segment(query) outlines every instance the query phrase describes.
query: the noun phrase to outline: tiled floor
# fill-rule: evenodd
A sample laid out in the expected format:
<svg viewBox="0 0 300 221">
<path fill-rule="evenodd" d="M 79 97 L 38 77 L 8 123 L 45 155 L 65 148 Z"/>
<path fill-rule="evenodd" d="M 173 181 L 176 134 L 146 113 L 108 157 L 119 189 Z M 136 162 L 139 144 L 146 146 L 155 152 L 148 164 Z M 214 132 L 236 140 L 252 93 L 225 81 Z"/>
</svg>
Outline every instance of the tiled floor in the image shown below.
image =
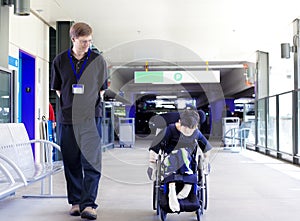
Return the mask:
<svg viewBox="0 0 300 221">
<path fill-rule="evenodd" d="M 216 143 L 211 156 L 211 163 L 212 169 L 208 179 L 209 189 L 209 200 L 208 209 L 202 218 L 203 221 L 268 221 L 299 220 L 300 214 L 300 168 L 259 154 L 251 151 L 244 151 L 237 154 L 219 147 Z M 152 183 L 148 179 L 146 173 L 147 166 L 149 140 L 145 138 L 136 140 L 136 145 L 132 148 L 116 148 L 108 150 L 103 154 L 103 176 L 101 180 L 97 203 L 99 204 L 98 213 L 98 220 L 107 221 L 115 220 L 126 221 L 155 221 L 160 219 L 152 209 Z M 67 221 L 80 220 L 80 217 L 72 217 L 68 215 L 69 206 L 65 198 L 47 199 L 23 199 L 21 195 L 26 194 L 38 193 L 39 187 L 36 183 L 19 191 L 13 196 L 0 201 L 0 220 L 27 221 L 31 220 L 48 221 L 52 220 L 59 221 Z M 65 184 L 63 174 L 54 175 L 54 192 L 61 195 L 65 195 Z M 182 213 L 180 214 L 168 214 L 168 221 L 196 220 L 196 215 L 192 213 Z"/>
</svg>

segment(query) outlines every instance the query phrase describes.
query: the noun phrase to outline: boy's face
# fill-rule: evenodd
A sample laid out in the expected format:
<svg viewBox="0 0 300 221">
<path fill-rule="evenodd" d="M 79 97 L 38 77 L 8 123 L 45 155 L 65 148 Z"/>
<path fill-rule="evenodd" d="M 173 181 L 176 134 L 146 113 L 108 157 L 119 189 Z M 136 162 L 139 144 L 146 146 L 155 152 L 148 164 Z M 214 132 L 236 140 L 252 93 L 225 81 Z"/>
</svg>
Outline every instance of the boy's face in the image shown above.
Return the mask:
<svg viewBox="0 0 300 221">
<path fill-rule="evenodd" d="M 180 125 L 180 129 L 181 133 L 185 135 L 186 136 L 191 136 L 194 132 L 196 130 L 197 126 L 193 127 L 195 128 L 190 128 L 186 126 Z"/>
</svg>

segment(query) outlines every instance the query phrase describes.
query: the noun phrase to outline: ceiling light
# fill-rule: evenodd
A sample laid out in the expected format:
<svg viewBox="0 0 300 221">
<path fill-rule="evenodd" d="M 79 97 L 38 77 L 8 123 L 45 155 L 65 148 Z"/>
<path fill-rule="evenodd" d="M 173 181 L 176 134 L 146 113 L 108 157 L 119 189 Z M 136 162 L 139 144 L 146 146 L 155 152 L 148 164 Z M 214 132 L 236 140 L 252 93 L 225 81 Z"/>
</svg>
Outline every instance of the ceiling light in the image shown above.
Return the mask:
<svg viewBox="0 0 300 221">
<path fill-rule="evenodd" d="M 281 46 L 281 58 L 286 58 L 286 59 L 290 58 L 290 52 L 296 52 L 296 46 L 292 46 L 291 48 L 289 43 L 282 43 Z"/>
<path fill-rule="evenodd" d="M 155 99 L 174 99 L 178 97 L 175 95 L 160 95 L 155 97 L 157 98 Z"/>
<path fill-rule="evenodd" d="M 25 16 L 30 15 L 30 0 L 15 0 L 14 3 L 14 14 L 22 16 Z"/>
</svg>

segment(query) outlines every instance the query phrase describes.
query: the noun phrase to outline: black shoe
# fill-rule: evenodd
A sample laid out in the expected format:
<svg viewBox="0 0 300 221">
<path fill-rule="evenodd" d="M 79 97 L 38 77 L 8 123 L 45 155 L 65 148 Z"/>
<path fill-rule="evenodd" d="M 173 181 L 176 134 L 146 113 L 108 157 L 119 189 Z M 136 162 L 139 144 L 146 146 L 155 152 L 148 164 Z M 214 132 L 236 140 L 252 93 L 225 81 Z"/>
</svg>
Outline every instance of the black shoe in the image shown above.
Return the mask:
<svg viewBox="0 0 300 221">
<path fill-rule="evenodd" d="M 90 220 L 94 220 L 97 219 L 97 214 L 95 209 L 91 207 L 86 207 L 81 213 L 81 218 Z"/>
</svg>

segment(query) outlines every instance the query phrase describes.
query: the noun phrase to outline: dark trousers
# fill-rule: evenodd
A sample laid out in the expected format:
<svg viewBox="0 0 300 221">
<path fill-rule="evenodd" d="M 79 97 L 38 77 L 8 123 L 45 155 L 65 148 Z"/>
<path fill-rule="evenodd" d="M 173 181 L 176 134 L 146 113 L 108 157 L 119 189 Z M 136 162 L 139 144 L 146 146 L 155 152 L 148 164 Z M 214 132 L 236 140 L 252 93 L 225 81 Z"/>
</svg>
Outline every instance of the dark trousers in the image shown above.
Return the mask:
<svg viewBox="0 0 300 221">
<path fill-rule="evenodd" d="M 89 206 L 95 208 L 98 206 L 95 202 L 97 197 L 98 187 L 101 175 L 101 164 L 102 158 L 101 143 L 94 119 L 89 119 L 82 123 L 73 125 L 59 124 L 59 131 L 60 143 L 65 173 L 67 188 L 68 202 L 73 205 L 80 204 L 80 211 Z"/>
</svg>

